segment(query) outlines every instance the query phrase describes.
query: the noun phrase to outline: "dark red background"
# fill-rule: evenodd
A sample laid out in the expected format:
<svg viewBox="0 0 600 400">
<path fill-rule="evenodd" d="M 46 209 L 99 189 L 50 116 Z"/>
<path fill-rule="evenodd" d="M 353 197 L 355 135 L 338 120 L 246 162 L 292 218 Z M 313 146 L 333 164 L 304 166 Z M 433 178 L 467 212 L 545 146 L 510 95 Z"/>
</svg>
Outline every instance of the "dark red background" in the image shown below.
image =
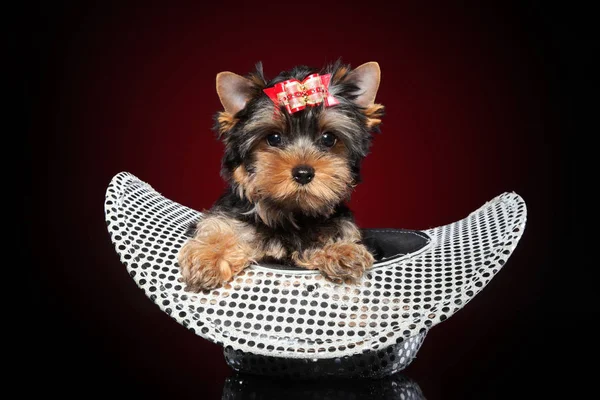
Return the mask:
<svg viewBox="0 0 600 400">
<path fill-rule="evenodd" d="M 29 255 L 40 271 L 32 273 L 48 325 L 34 332 L 41 347 L 36 356 L 46 361 L 63 360 L 68 365 L 39 368 L 50 388 L 65 390 L 78 383 L 92 392 L 130 391 L 134 393 L 220 398 L 224 380 L 230 373 L 219 348 L 185 330 L 151 303 L 128 276 L 111 246 L 103 218 L 104 192 L 111 178 L 120 171 L 132 172 L 167 197 L 196 209 L 209 208 L 224 187 L 218 173 L 222 146 L 211 133 L 212 116 L 221 107 L 215 91 L 215 74 L 226 69 L 244 75 L 260 60 L 268 78 L 299 63 L 319 67 L 340 57 L 354 66 L 378 60 L 383 74 L 377 101 L 386 105 L 387 115 L 364 166 L 363 180 L 350 201 L 360 226 L 423 229 L 454 222 L 504 191 L 515 191 L 528 202 L 528 225 L 520 244 L 502 272 L 462 311 L 430 332 L 416 360 L 403 372 L 418 382 L 428 399 L 500 398 L 522 384 L 526 393 L 534 393 L 549 380 L 533 377 L 535 369 L 557 376 L 570 370 L 554 352 L 554 320 L 564 320 L 572 295 L 586 302 L 591 294 L 557 293 L 555 284 L 572 240 L 569 235 L 575 215 L 570 175 L 572 171 L 572 44 L 568 14 L 535 4 L 501 3 L 493 7 L 428 5 L 420 8 L 364 2 L 353 5 L 256 1 L 244 6 L 228 2 L 160 7 L 145 3 L 114 6 L 64 5 L 31 6 L 25 15 L 21 49 L 28 128 L 27 142 L 32 192 L 25 205 L 33 208 Z"/>
</svg>

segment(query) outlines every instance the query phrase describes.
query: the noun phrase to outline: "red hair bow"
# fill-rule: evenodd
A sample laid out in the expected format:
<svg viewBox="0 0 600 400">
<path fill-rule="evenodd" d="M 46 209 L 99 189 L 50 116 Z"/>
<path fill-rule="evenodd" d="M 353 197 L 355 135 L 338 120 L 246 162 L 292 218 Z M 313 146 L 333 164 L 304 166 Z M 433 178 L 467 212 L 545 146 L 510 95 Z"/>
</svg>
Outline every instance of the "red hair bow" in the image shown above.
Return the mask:
<svg viewBox="0 0 600 400">
<path fill-rule="evenodd" d="M 305 109 L 307 105 L 314 106 L 323 103 L 326 107 L 339 104 L 339 101 L 334 98 L 329 92 L 330 74 L 323 75 L 315 74 L 311 74 L 301 82 L 295 79 L 291 79 L 277 84 L 273 87 L 269 88 L 263 90 L 275 104 L 279 106 L 284 105 L 290 114 Z"/>
</svg>

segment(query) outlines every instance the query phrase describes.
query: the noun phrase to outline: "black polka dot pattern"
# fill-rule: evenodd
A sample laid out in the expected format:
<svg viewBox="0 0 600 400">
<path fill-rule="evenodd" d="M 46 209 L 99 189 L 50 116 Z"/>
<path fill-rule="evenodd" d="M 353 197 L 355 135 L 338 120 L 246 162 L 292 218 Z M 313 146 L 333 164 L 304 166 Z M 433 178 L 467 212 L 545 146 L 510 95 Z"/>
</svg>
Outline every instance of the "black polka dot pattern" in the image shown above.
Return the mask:
<svg viewBox="0 0 600 400">
<path fill-rule="evenodd" d="M 503 193 L 463 219 L 451 224 L 423 231 L 431 240 L 426 246 L 414 253 L 377 263 L 357 285 L 335 284 L 324 279 L 318 272 L 306 270 L 281 270 L 259 265 L 249 267 L 222 288 L 198 293 L 185 292 L 177 262 L 178 251 L 187 238 L 185 234 L 190 223 L 198 220 L 200 213 L 163 197 L 150 186 L 128 173 L 120 173 L 113 178 L 106 192 L 105 211 L 107 227 L 116 250 L 132 278 L 151 300 L 180 324 L 204 338 L 241 354 L 291 359 L 341 359 L 358 354 L 376 354 L 389 348 L 394 352 L 407 343 L 419 343 L 415 350 L 404 355 L 404 360 L 387 360 L 384 368 L 402 368 L 410 363 L 428 330 L 465 306 L 493 277 L 504 265 L 519 241 L 526 224 L 526 207 L 522 198 L 514 193 Z M 247 358 L 231 356 L 228 361 L 243 360 Z"/>
</svg>

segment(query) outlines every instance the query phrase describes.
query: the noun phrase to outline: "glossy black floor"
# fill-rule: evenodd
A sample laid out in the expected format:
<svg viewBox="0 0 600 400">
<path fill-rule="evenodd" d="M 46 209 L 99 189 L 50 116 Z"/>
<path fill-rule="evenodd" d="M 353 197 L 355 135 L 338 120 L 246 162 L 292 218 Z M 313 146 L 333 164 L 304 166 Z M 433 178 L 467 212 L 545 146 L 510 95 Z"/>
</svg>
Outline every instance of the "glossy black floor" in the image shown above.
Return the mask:
<svg viewBox="0 0 600 400">
<path fill-rule="evenodd" d="M 30 390 L 77 395 L 129 396 L 136 398 L 254 399 L 448 399 L 501 399 L 584 398 L 582 391 L 589 383 L 585 370 L 577 359 L 581 355 L 570 352 L 582 343 L 593 343 L 592 333 L 582 331 L 559 343 L 548 336 L 553 330 L 552 315 L 541 309 L 540 316 L 530 316 L 514 321 L 499 321 L 473 302 L 473 307 L 467 307 L 440 326 L 432 328 L 414 362 L 403 371 L 381 379 L 324 380 L 294 381 L 235 373 L 226 366 L 219 346 L 211 344 L 180 328 L 175 322 L 164 324 L 162 311 L 145 310 L 145 318 L 134 321 L 142 326 L 128 333 L 123 329 L 105 329 L 101 332 L 84 332 L 72 328 L 79 326 L 76 321 L 48 320 L 44 342 L 48 345 L 35 355 L 46 368 L 42 371 L 29 364 L 30 374 L 44 384 L 32 386 Z M 108 331 L 114 333 L 113 337 L 101 336 Z M 503 322 L 510 322 L 510 326 L 502 327 Z"/>
</svg>

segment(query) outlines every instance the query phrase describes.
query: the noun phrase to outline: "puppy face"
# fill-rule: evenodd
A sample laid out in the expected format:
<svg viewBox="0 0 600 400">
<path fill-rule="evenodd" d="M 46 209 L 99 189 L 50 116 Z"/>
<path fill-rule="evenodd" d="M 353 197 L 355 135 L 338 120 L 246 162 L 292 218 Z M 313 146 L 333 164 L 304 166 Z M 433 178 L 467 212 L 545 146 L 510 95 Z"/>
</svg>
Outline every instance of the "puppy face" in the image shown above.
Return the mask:
<svg viewBox="0 0 600 400">
<path fill-rule="evenodd" d="M 239 196 L 254 204 L 257 215 L 268 225 L 273 225 L 289 214 L 300 213 L 311 216 L 327 216 L 333 212 L 337 204 L 348 199 L 353 187 L 360 181 L 360 162 L 368 153 L 373 131 L 377 131 L 383 112 L 383 106 L 373 103 L 379 82 L 379 66 L 375 63 L 368 63 L 354 70 L 337 62 L 325 68 L 320 74 L 331 74 L 332 80 L 328 90 L 340 103 L 326 108 L 323 103 L 291 114 L 271 101 L 262 90 L 285 80 L 294 78 L 300 81 L 316 71 L 306 67 L 297 67 L 281 74 L 270 82 L 265 81 L 259 64 L 255 73 L 246 78 L 228 72 L 219 74 L 217 78 L 217 90 L 225 110 L 216 115 L 216 130 L 226 145 L 221 174 L 235 189 Z"/>
</svg>

